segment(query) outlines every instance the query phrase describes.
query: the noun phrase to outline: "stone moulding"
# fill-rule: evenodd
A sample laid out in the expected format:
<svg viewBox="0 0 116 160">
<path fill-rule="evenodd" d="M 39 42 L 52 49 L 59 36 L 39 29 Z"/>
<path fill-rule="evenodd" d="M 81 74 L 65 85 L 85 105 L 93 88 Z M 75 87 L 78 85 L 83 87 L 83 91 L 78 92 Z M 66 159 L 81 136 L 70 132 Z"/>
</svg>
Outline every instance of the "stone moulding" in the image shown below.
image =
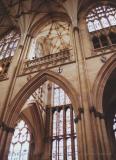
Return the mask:
<svg viewBox="0 0 116 160">
<path fill-rule="evenodd" d="M 71 63 L 75 61 L 74 58 L 73 54 L 72 54 L 71 50 L 67 49 L 66 49 L 64 50 L 63 50 L 60 52 L 53 54 L 48 55 L 43 57 L 32 59 L 34 60 L 27 60 L 24 65 L 23 74 L 26 74 L 31 72 L 35 72 L 39 70 L 46 69 L 58 66 L 65 64 Z"/>
</svg>

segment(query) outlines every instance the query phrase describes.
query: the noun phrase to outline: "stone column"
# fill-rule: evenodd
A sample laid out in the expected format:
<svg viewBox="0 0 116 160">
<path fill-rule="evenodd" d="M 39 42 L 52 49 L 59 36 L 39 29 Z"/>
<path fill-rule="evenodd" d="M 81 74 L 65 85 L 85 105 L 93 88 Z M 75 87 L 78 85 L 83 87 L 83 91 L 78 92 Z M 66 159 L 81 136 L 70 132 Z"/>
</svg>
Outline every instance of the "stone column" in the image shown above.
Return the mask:
<svg viewBox="0 0 116 160">
<path fill-rule="evenodd" d="M 22 60 L 21 65 L 19 65 L 18 73 L 21 74 L 23 73 L 25 63 L 24 65 L 24 63 L 27 58 L 28 53 L 30 48 L 31 42 L 33 37 L 32 36 L 28 34 L 26 37 L 25 41 L 22 52 L 22 59 L 21 57 Z M 22 64 L 22 62 L 23 62 L 23 63 Z"/>
<path fill-rule="evenodd" d="M 105 118 L 104 114 L 100 112 L 96 112 L 96 116 L 99 118 L 98 123 L 101 140 L 100 143 L 101 143 L 102 151 L 102 156 L 103 160 L 111 160 L 112 159 L 111 156 L 111 148 L 109 143 L 109 139 L 108 138 L 106 129 L 105 122 L 104 118 Z"/>
<path fill-rule="evenodd" d="M 105 149 L 107 157 L 108 160 L 111 160 L 111 147 L 110 146 L 108 137 L 106 129 L 105 120 L 103 119 L 101 119 L 101 124 L 102 132 L 104 140 Z"/>
<path fill-rule="evenodd" d="M 74 42 L 75 52 L 76 50 L 75 54 L 77 66 L 78 76 L 79 78 L 80 88 L 81 104 L 84 109 L 84 111 L 83 116 L 81 122 L 82 120 L 82 128 L 85 139 L 84 140 L 84 148 L 83 152 L 84 156 L 84 159 L 91 160 L 96 160 L 95 146 L 93 134 L 92 122 L 91 121 L 91 116 L 90 112 L 89 107 L 91 103 L 90 99 L 90 95 L 88 83 L 87 78 L 86 64 L 84 54 L 82 49 L 82 45 L 79 33 L 79 29 L 76 27 L 74 27 L 73 32 Z"/>
<path fill-rule="evenodd" d="M 9 127 L 4 123 L 2 123 L 2 129 L 1 127 L 2 133 L 0 143 L 0 159 L 5 160 L 7 159 L 9 146 L 11 139 L 12 134 L 10 134 L 14 132 L 14 129 L 13 129 Z"/>
<path fill-rule="evenodd" d="M 97 134 L 95 138 L 97 138 L 97 144 L 98 152 L 98 156 L 97 156 L 99 160 L 111 160 L 111 152 L 110 145 L 108 139 L 106 128 L 105 126 L 104 115 L 103 113 L 97 112 L 95 108 L 93 106 L 90 111 L 91 111 L 91 114 L 93 114 L 93 118 L 95 119 L 94 122 L 94 126 L 97 126 L 95 127 L 96 131 L 96 135 Z"/>
<path fill-rule="evenodd" d="M 7 131 L 7 137 L 4 149 L 3 158 L 3 160 L 7 160 L 10 147 L 10 145 L 14 131 L 14 129 L 12 128 L 8 128 Z"/>
<path fill-rule="evenodd" d="M 3 132 L 3 127 L 2 129 L 3 125 L 3 122 L 0 122 L 0 143 L 1 141 L 2 134 Z"/>
</svg>

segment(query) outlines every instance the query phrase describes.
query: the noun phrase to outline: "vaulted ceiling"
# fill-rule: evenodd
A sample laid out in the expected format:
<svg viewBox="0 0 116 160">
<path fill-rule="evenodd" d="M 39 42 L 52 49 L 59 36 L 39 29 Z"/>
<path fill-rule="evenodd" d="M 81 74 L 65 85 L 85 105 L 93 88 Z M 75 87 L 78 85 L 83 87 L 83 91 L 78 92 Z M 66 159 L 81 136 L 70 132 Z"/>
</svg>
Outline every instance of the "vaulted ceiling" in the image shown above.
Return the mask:
<svg viewBox="0 0 116 160">
<path fill-rule="evenodd" d="M 0 36 L 12 28 L 16 27 L 23 31 L 31 25 L 33 20 L 34 20 L 34 22 L 38 21 L 34 19 L 38 14 L 41 18 L 46 15 L 49 14 L 53 15 L 54 12 L 65 14 L 67 14 L 70 18 L 71 19 L 77 19 L 77 14 L 81 11 L 87 8 L 90 4 L 95 3 L 95 1 L 93 3 L 93 0 L 0 0 Z M 100 2 L 100 0 L 97 0 L 96 1 L 96 2 Z M 111 0 L 114 1 L 115 3 L 115 0 Z M 102 1 L 104 1 L 105 0 L 101 0 Z"/>
</svg>

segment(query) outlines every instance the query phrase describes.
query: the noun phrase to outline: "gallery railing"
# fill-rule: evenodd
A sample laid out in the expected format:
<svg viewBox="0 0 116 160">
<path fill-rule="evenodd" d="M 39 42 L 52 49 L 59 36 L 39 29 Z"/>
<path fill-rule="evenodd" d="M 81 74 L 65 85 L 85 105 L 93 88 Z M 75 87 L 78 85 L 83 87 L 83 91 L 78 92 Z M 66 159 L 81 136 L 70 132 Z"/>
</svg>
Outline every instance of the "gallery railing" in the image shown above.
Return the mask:
<svg viewBox="0 0 116 160">
<path fill-rule="evenodd" d="M 63 50 L 57 53 L 48 55 L 43 57 L 32 59 L 34 60 L 26 60 L 24 64 L 24 68 L 23 73 L 25 73 L 34 72 L 39 70 L 46 69 L 58 66 L 62 66 L 60 65 L 65 64 L 72 63 L 74 60 L 74 56 L 72 52 L 72 50 L 66 49 L 64 50 Z"/>
</svg>

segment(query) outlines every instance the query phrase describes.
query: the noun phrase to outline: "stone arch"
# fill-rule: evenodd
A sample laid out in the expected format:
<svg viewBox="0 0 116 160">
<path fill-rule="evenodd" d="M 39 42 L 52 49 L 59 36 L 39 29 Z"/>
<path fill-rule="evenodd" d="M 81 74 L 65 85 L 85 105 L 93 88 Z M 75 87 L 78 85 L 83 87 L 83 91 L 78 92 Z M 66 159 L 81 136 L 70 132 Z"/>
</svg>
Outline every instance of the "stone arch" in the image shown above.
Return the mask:
<svg viewBox="0 0 116 160">
<path fill-rule="evenodd" d="M 92 91 L 93 95 L 93 103 L 96 108 L 97 111 L 102 112 L 103 112 L 102 100 L 104 89 L 105 86 L 107 81 L 114 69 L 116 69 L 116 54 L 112 54 L 114 55 L 110 57 L 108 61 L 107 61 L 105 65 L 103 65 L 103 66 L 97 75 L 97 76 L 94 82 Z"/>
<path fill-rule="evenodd" d="M 51 17 L 52 19 L 52 20 L 57 21 L 67 22 L 67 23 L 71 24 L 71 20 L 69 16 L 65 13 L 62 13 L 54 12 L 50 14 L 48 14 L 45 16 L 41 18 L 35 23 L 34 24 L 30 29 L 29 34 L 33 36 L 34 38 L 42 28 L 47 25 L 51 23 Z"/>
<path fill-rule="evenodd" d="M 8 123 L 8 126 L 12 126 L 13 128 L 15 121 L 16 123 L 17 117 L 18 117 L 22 107 L 26 101 L 29 96 L 40 86 L 46 81 L 49 80 L 57 84 L 66 92 L 70 99 L 74 108 L 75 112 L 77 112 L 77 109 L 79 105 L 79 100 L 77 92 L 75 90 L 70 82 L 65 78 L 57 73 L 54 72 L 49 70 L 45 70 L 47 71 L 42 71 L 40 72 L 35 76 L 27 83 L 24 86 L 17 94 L 12 101 L 9 106 L 4 117 L 4 120 L 7 125 Z"/>
<path fill-rule="evenodd" d="M 86 19 L 85 18 L 90 10 L 91 10 L 96 7 L 100 5 L 105 5 L 110 4 L 108 5 L 115 6 L 116 8 L 116 4 L 113 2 L 106 1 L 94 2 L 96 1 L 92 2 L 94 3 L 88 2 L 88 7 L 84 8 L 84 12 L 82 9 L 81 12 L 79 14 L 80 19 L 81 21 Z"/>
</svg>

